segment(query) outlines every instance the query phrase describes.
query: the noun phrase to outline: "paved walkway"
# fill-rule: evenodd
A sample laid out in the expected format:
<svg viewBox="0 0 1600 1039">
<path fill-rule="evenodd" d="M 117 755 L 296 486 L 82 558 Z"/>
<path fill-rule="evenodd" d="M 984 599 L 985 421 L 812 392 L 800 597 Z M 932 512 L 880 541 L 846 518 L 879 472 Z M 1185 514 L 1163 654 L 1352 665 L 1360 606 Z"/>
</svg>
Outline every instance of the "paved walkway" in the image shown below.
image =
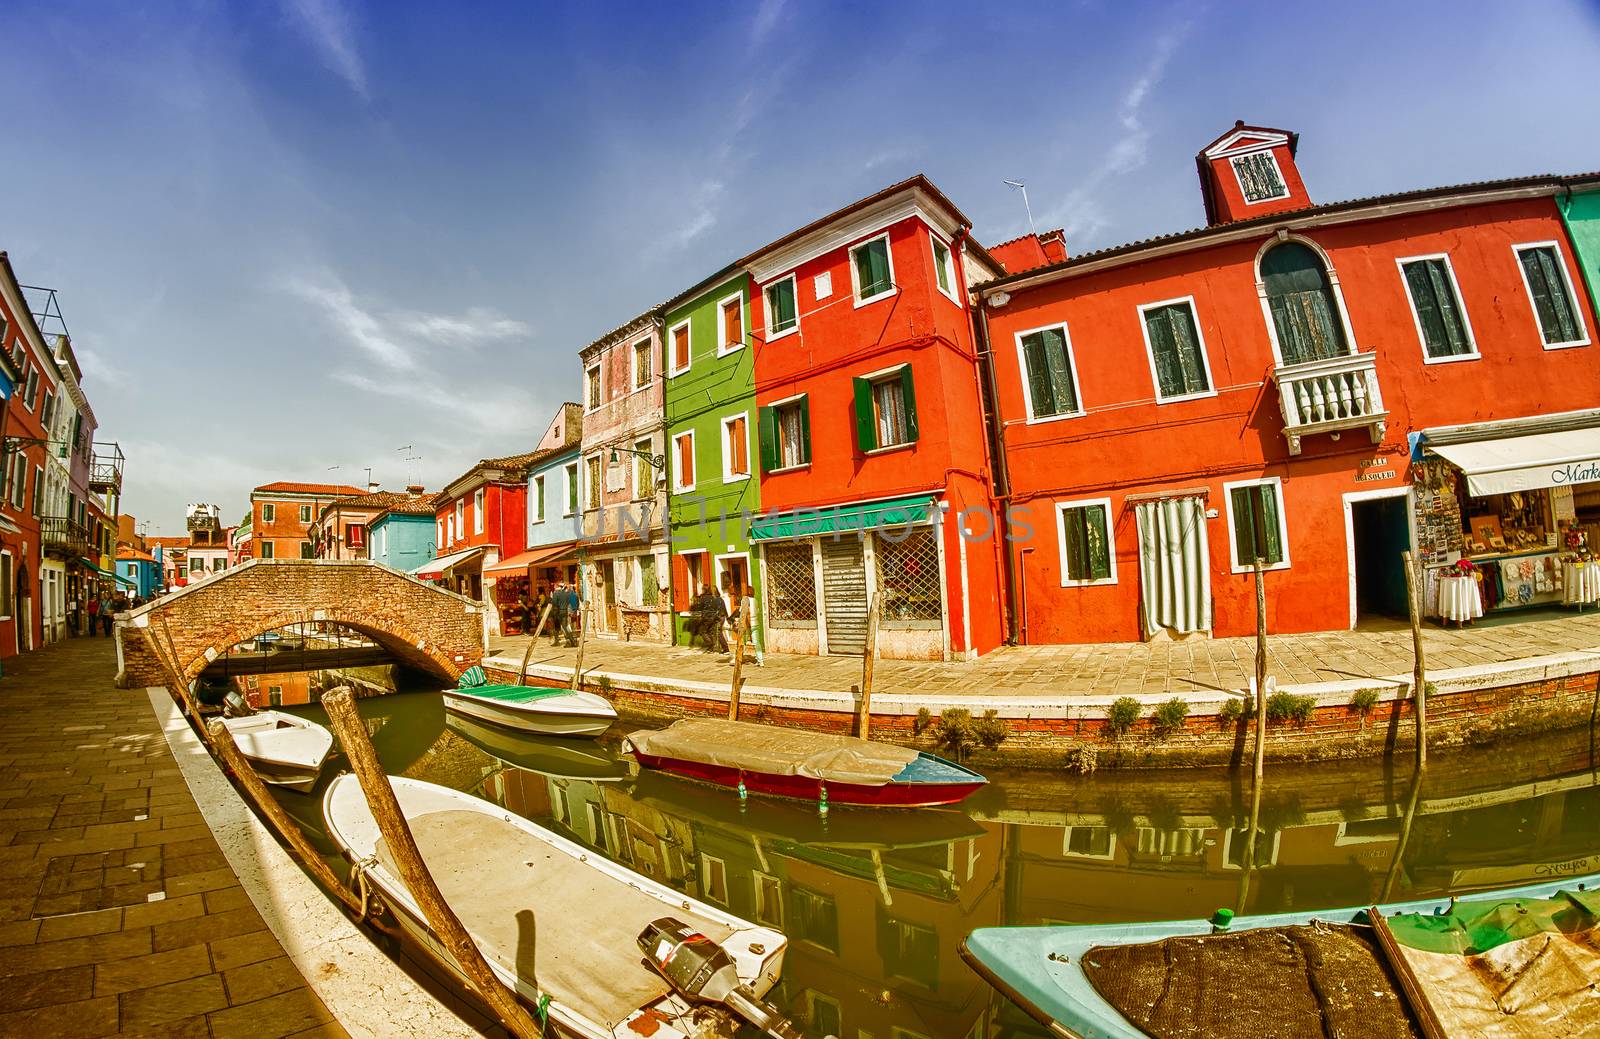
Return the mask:
<svg viewBox="0 0 1600 1039">
<path fill-rule="evenodd" d="M 346 1035 L 293 966 L 229 868 L 184 781 L 153 716 L 145 690 L 113 688 L 114 652 L 110 639 L 80 638 L 6 661 L 0 696 L 5 714 L 0 730 L 0 1035 L 23 1035 L 35 1039 L 146 1035 L 255 1039 Z"/>
<path fill-rule="evenodd" d="M 1254 637 L 1172 642 L 1089 645 L 1005 647 L 970 662 L 877 661 L 874 673 L 875 690 L 980 696 L 986 694 L 1095 696 L 1243 688 L 1254 673 Z M 1600 648 L 1600 611 L 1581 614 L 1554 614 L 1460 629 L 1425 628 L 1424 647 L 1430 672 Z M 1410 627 L 1397 626 L 1383 631 L 1346 631 L 1269 636 L 1269 668 L 1280 685 L 1317 683 L 1410 673 L 1414 663 Z M 729 658 L 680 647 L 591 639 L 585 649 L 584 668 L 670 680 L 727 681 L 730 671 Z M 767 654 L 764 668 L 746 666 L 746 685 L 782 690 L 846 690 L 860 681 L 860 658 Z M 572 668 L 576 652 L 541 639 L 529 663 Z M 519 663 L 528 643 L 527 636 L 491 637 L 490 653 Z"/>
</svg>

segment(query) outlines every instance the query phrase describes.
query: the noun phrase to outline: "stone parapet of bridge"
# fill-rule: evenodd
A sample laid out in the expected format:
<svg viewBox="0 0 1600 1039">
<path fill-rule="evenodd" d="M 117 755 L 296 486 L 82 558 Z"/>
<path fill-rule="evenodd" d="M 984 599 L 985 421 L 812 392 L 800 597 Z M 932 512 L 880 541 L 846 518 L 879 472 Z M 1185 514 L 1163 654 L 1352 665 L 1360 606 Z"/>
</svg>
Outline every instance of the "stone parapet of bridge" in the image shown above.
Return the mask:
<svg viewBox="0 0 1600 1039">
<path fill-rule="evenodd" d="M 286 625 L 315 621 L 337 623 L 362 634 L 391 653 L 398 663 L 451 682 L 485 655 L 486 634 L 483 604 L 369 560 L 257 560 L 249 561 L 124 614 L 117 618 L 118 684 L 123 687 L 164 686 L 167 678 L 146 644 L 146 633 L 154 637 L 166 655 L 175 655 L 185 681 L 193 682 L 210 662 L 232 646 Z"/>
</svg>

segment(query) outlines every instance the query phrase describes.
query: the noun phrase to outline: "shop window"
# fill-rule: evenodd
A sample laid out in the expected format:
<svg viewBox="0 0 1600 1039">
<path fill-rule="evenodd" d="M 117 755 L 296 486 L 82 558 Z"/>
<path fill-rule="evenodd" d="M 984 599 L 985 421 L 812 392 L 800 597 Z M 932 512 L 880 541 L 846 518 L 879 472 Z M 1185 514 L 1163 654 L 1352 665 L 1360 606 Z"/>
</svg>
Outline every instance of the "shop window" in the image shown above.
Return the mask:
<svg viewBox="0 0 1600 1039">
<path fill-rule="evenodd" d="M 806 465 L 811 461 L 811 452 L 808 397 L 801 396 L 791 400 L 759 409 L 761 464 L 764 472 L 778 472 Z"/>
<path fill-rule="evenodd" d="M 1154 374 L 1158 400 L 1170 401 L 1210 395 L 1212 390 L 1207 357 L 1196 320 L 1193 299 L 1141 306 L 1146 342 Z"/>
<path fill-rule="evenodd" d="M 545 489 L 545 478 L 542 474 L 534 478 L 534 502 L 535 516 L 534 523 L 544 523 L 546 516 Z"/>
<path fill-rule="evenodd" d="M 692 430 L 678 434 L 673 437 L 674 453 L 674 490 L 680 492 L 692 491 L 695 487 L 695 467 L 694 434 Z"/>
<path fill-rule="evenodd" d="M 881 905 L 877 909 L 877 931 L 879 952 L 882 959 L 886 976 L 908 979 L 929 989 L 936 989 L 938 981 L 939 943 L 937 932 L 932 928 L 890 917 Z"/>
<path fill-rule="evenodd" d="M 633 349 L 633 377 L 632 384 L 634 389 L 641 389 L 649 384 L 651 377 L 651 340 L 646 339 L 634 344 Z"/>
<path fill-rule="evenodd" d="M 588 458 L 587 463 L 587 509 L 597 509 L 601 507 L 602 484 L 602 464 L 601 459 L 598 455 Z"/>
<path fill-rule="evenodd" d="M 721 341 L 718 352 L 721 356 L 744 347 L 744 327 L 742 298 L 736 295 L 719 302 L 719 318 L 721 330 Z"/>
<path fill-rule="evenodd" d="M 889 374 L 853 378 L 854 408 L 858 443 L 863 453 L 914 443 L 918 438 L 918 425 L 912 369 L 908 363 Z"/>
<path fill-rule="evenodd" d="M 1399 261 L 1426 358 L 1432 360 L 1476 356 L 1476 351 L 1449 260 L 1441 255 Z"/>
<path fill-rule="evenodd" d="M 930 232 L 936 282 L 940 291 L 953 300 L 959 301 L 956 295 L 953 256 L 947 245 Z"/>
<path fill-rule="evenodd" d="M 893 275 L 888 234 L 884 234 L 850 249 L 850 253 L 856 300 L 859 305 L 890 294 L 894 291 Z"/>
<path fill-rule="evenodd" d="M 1271 151 L 1261 151 L 1233 157 L 1231 163 L 1245 201 L 1251 204 L 1287 198 L 1289 194 L 1275 156 Z"/>
<path fill-rule="evenodd" d="M 671 328 L 668 333 L 671 352 L 669 374 L 674 376 L 688 370 L 691 365 L 691 322 L 687 320 Z"/>
<path fill-rule="evenodd" d="M 917 529 L 909 532 L 879 532 L 875 537 L 877 599 L 882 623 L 886 626 L 938 626 L 941 618 L 941 579 L 935 533 L 929 529 Z"/>
<path fill-rule="evenodd" d="M 1270 249 L 1261 259 L 1260 271 L 1276 336 L 1280 359 L 1284 366 L 1345 355 L 1348 350 L 1338 307 L 1325 266 L 1316 252 L 1302 242 L 1286 241 Z"/>
<path fill-rule="evenodd" d="M 798 327 L 796 276 L 792 274 L 768 286 L 764 293 L 767 315 L 767 330 L 769 337 L 790 332 Z"/>
<path fill-rule="evenodd" d="M 566 499 L 566 507 L 564 515 L 569 516 L 574 515 L 578 511 L 579 493 L 579 470 L 578 463 L 574 462 L 564 466 Z"/>
<path fill-rule="evenodd" d="M 839 949 L 837 908 L 834 896 L 791 886 L 788 893 L 788 933 L 791 938 L 810 942 L 836 954 Z"/>
<path fill-rule="evenodd" d="M 740 414 L 722 419 L 722 446 L 723 480 L 734 480 L 746 478 L 750 475 L 749 460 L 749 440 L 747 415 Z"/>
<path fill-rule="evenodd" d="M 1516 248 L 1525 283 L 1546 348 L 1585 345 L 1588 340 L 1581 317 L 1575 309 L 1574 298 L 1566 267 L 1555 243 L 1540 243 Z"/>
<path fill-rule="evenodd" d="M 1287 538 L 1281 498 L 1281 486 L 1277 479 L 1265 481 L 1226 485 L 1228 496 L 1227 501 L 1233 571 L 1239 573 L 1252 571 L 1258 556 L 1266 569 L 1288 566 Z"/>
<path fill-rule="evenodd" d="M 1116 575 L 1109 520 L 1110 504 L 1108 498 L 1094 501 L 1058 503 L 1056 509 L 1058 522 L 1061 580 L 1062 586 L 1115 582 Z"/>
<path fill-rule="evenodd" d="M 598 364 L 586 370 L 585 377 L 585 398 L 587 410 L 592 412 L 601 407 L 602 401 L 601 369 Z"/>
<path fill-rule="evenodd" d="M 1074 360 L 1071 353 L 1070 339 L 1065 324 L 1021 333 L 1017 337 L 1028 416 L 1031 421 L 1082 414 Z"/>
<path fill-rule="evenodd" d="M 806 543 L 769 544 L 765 549 L 765 589 L 767 600 L 767 624 L 776 627 L 814 627 L 817 619 L 817 603 L 811 546 Z"/>
</svg>

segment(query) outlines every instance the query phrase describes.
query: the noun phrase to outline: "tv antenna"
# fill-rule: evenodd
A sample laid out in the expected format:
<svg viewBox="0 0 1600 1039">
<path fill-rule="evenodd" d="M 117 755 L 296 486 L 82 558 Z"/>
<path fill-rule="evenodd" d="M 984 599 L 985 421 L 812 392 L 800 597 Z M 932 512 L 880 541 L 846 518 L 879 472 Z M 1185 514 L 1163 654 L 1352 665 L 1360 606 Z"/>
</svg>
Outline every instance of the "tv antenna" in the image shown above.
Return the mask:
<svg viewBox="0 0 1600 1039">
<path fill-rule="evenodd" d="M 413 445 L 401 445 L 396 450 L 397 452 L 407 452 L 404 459 L 407 463 L 407 486 L 415 485 L 415 468 L 414 463 L 422 459 L 421 454 L 413 454 Z"/>
<path fill-rule="evenodd" d="M 1023 200 L 1031 233 L 1036 235 L 1036 231 L 1027 194 L 1025 182 L 1018 180 L 1003 180 L 1004 184 L 1020 192 Z"/>
</svg>

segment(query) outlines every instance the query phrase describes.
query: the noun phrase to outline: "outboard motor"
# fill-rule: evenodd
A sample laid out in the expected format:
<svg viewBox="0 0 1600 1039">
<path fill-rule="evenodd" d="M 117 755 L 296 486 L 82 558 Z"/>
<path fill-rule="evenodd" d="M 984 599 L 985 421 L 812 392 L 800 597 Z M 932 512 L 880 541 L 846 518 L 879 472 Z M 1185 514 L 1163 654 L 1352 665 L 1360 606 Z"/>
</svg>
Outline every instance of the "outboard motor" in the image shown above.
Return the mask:
<svg viewBox="0 0 1600 1039">
<path fill-rule="evenodd" d="M 637 942 L 647 961 L 672 985 L 676 992 L 691 1001 L 724 1005 L 775 1039 L 802 1039 L 802 1034 L 791 1021 L 741 983 L 732 957 L 723 947 L 678 919 L 668 917 L 655 920 L 640 933 Z"/>
<path fill-rule="evenodd" d="M 256 713 L 236 689 L 227 693 L 223 700 L 223 713 L 225 718 L 240 718 L 249 716 Z"/>
</svg>

